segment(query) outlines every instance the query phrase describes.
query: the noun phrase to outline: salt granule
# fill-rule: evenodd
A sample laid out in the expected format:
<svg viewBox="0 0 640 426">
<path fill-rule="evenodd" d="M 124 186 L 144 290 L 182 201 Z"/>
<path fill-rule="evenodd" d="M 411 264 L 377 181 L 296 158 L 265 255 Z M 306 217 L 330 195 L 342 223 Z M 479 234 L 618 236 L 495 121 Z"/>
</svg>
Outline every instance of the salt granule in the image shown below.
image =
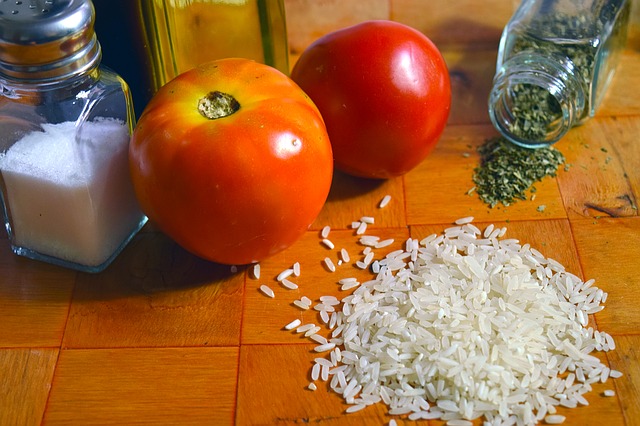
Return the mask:
<svg viewBox="0 0 640 426">
<path fill-rule="evenodd" d="M 78 132 L 73 121 L 56 124 L 42 124 L 42 131 L 28 133 L 9 148 L 4 154 L 0 154 L 0 166 L 6 187 L 6 203 L 11 215 L 14 245 L 45 255 L 88 266 L 97 266 L 105 262 L 127 238 L 143 219 L 129 178 L 128 161 L 128 149 L 129 137 L 128 126 L 122 121 L 111 119 L 102 119 L 85 123 Z"/>
</svg>

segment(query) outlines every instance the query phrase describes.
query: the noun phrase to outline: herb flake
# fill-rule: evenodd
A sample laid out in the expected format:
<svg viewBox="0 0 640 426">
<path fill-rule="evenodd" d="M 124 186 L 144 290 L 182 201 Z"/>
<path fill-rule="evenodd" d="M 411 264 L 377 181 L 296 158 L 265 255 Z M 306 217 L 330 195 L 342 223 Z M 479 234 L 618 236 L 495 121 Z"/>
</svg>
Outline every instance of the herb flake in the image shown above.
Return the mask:
<svg viewBox="0 0 640 426">
<path fill-rule="evenodd" d="M 486 140 L 478 149 L 481 159 L 480 165 L 474 169 L 473 181 L 480 199 L 492 208 L 500 204 L 508 206 L 519 200 L 524 200 L 528 199 L 526 191 L 535 192 L 534 184 L 547 176 L 555 177 L 559 166 L 565 163 L 565 157 L 561 152 L 551 146 L 534 149 L 523 148 L 511 143 L 502 136 Z"/>
</svg>

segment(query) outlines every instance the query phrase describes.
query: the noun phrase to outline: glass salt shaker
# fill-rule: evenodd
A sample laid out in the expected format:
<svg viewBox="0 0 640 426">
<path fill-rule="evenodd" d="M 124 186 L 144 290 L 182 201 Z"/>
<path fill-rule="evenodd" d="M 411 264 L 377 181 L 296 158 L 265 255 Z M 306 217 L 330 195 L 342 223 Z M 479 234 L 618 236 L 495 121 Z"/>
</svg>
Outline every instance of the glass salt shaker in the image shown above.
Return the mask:
<svg viewBox="0 0 640 426">
<path fill-rule="evenodd" d="M 34 0 L 30 1 L 0 1 L 0 184 L 6 228 L 13 252 L 19 255 L 87 272 L 99 272 L 108 266 L 146 221 L 137 203 L 128 171 L 128 145 L 135 120 L 128 86 L 118 75 L 100 65 L 101 50 L 94 31 L 94 8 L 90 0 Z"/>
<path fill-rule="evenodd" d="M 619 54 L 625 44 L 631 4 L 631 0 L 524 0 L 504 29 L 499 47 L 496 71 L 489 99 L 489 114 L 493 124 L 503 136 L 515 144 L 530 148 L 549 146 L 562 138 L 570 128 L 582 123 L 594 115 L 613 76 Z"/>
</svg>

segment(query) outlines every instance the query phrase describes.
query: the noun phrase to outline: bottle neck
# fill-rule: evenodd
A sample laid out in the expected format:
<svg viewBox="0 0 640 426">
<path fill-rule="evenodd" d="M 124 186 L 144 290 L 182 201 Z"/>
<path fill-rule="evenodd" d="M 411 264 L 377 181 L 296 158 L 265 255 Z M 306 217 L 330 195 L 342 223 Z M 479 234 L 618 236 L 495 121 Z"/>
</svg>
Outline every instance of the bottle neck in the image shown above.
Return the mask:
<svg viewBox="0 0 640 426">
<path fill-rule="evenodd" d="M 531 52 L 522 52 L 507 59 L 499 68 L 494 78 L 493 86 L 489 99 L 489 115 L 494 125 L 504 136 L 515 144 L 529 148 L 549 146 L 563 137 L 569 129 L 580 122 L 585 112 L 585 89 L 578 76 L 574 75 L 574 66 L 568 58 L 541 55 Z"/>
</svg>

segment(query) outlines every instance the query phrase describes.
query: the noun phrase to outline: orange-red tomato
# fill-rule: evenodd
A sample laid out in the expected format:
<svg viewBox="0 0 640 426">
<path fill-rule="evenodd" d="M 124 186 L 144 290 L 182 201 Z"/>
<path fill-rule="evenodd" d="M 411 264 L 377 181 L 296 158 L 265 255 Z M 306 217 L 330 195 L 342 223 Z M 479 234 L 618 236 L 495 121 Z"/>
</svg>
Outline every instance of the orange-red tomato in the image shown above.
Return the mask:
<svg viewBox="0 0 640 426">
<path fill-rule="evenodd" d="M 190 252 L 214 262 L 229 264 L 244 264 L 259 261 L 291 245 L 308 229 L 324 205 L 331 185 L 333 166 L 332 152 L 322 117 L 312 101 L 291 79 L 273 68 L 246 59 L 224 59 L 204 64 L 180 75 L 160 89 L 145 108 L 135 128 L 130 146 L 130 168 L 135 191 L 144 212 L 168 235 Z M 233 107 L 218 118 L 207 118 L 206 111 L 217 104 L 216 97 L 228 101 Z"/>
<path fill-rule="evenodd" d="M 445 61 L 436 46 L 423 34 L 408 26 L 393 21 L 367 21 L 323 36 L 310 45 L 302 54 L 292 70 L 291 77 L 312 99 L 323 115 L 333 148 L 336 167 L 350 174 L 373 178 L 388 178 L 404 174 L 420 163 L 434 148 L 447 122 L 451 102 L 450 81 Z"/>
</svg>

